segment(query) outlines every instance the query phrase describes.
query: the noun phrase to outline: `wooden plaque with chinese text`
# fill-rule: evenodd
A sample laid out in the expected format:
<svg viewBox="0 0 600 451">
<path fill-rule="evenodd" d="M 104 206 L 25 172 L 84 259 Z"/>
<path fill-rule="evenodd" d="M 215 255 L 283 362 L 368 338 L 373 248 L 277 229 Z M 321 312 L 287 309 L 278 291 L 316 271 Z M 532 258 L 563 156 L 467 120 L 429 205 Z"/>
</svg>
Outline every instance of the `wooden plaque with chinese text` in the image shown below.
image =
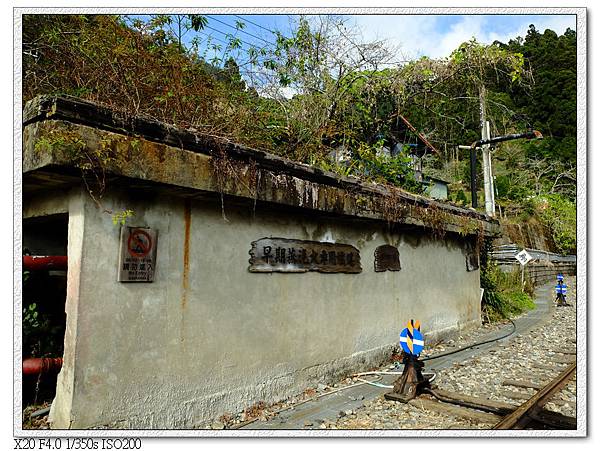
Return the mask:
<svg viewBox="0 0 600 451">
<path fill-rule="evenodd" d="M 262 238 L 251 243 L 249 271 L 262 273 L 281 272 L 301 273 L 312 271 L 327 273 L 362 273 L 360 262 L 360 253 L 354 246 L 343 244 L 280 238 Z"/>
</svg>

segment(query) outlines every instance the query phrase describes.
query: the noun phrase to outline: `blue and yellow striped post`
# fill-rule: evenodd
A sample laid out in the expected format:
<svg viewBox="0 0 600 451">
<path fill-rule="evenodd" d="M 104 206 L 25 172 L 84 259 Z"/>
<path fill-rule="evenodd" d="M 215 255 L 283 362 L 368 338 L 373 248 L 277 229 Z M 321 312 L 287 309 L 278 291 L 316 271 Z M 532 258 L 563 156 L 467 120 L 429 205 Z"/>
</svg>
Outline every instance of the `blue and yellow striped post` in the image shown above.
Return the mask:
<svg viewBox="0 0 600 451">
<path fill-rule="evenodd" d="M 418 357 L 424 347 L 424 339 L 420 329 L 420 321 L 411 319 L 407 324 L 400 334 L 400 346 L 404 352 L 403 357 L 404 369 L 402 375 L 395 381 L 392 392 L 388 393 L 384 395 L 386 399 L 403 402 L 407 402 L 416 396 L 430 386 L 429 380 L 424 377 L 421 370 L 425 365 Z"/>
</svg>

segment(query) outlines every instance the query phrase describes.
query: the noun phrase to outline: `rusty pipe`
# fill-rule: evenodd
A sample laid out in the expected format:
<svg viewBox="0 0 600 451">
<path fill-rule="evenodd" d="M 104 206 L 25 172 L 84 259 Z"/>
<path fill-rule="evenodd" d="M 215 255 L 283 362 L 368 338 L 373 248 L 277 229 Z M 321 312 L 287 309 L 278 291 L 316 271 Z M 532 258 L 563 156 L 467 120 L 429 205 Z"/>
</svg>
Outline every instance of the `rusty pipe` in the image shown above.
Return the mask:
<svg viewBox="0 0 600 451">
<path fill-rule="evenodd" d="M 39 270 L 67 270 L 67 256 L 33 256 L 23 255 L 23 269 L 32 271 Z"/>
<path fill-rule="evenodd" d="M 435 148 L 426 138 L 422 133 L 418 132 L 414 126 L 402 115 L 399 112 L 398 115 L 407 126 L 412 132 L 418 135 L 418 136 L 425 145 L 435 153 L 439 155 L 440 155 L 440 151 Z"/>
<path fill-rule="evenodd" d="M 22 361 L 22 370 L 24 376 L 38 375 L 52 372 L 55 373 L 59 372 L 61 368 L 63 363 L 63 359 L 59 357 L 60 358 L 28 358 Z"/>
</svg>

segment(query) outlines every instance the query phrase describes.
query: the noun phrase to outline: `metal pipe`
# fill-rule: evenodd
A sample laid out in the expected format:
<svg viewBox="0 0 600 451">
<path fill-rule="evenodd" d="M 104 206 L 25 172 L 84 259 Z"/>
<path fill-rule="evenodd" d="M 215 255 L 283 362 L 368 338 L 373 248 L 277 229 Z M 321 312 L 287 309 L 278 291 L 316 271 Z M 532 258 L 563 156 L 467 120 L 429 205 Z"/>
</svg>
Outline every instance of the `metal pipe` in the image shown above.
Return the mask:
<svg viewBox="0 0 600 451">
<path fill-rule="evenodd" d="M 49 406 L 44 408 L 43 408 L 31 413 L 30 418 L 35 418 L 44 415 L 48 414 L 50 412 L 51 406 Z"/>
<path fill-rule="evenodd" d="M 39 270 L 67 270 L 67 256 L 33 256 L 23 255 L 23 269 L 32 271 Z"/>
<path fill-rule="evenodd" d="M 398 115 L 410 130 L 418 136 L 425 145 L 429 148 L 435 153 L 439 155 L 440 155 L 440 153 L 426 138 L 423 134 L 416 130 L 416 129 L 402 114 L 398 113 Z"/>
<path fill-rule="evenodd" d="M 543 137 L 542 133 L 536 130 L 532 130 L 524 133 L 512 134 L 505 135 L 492 138 L 488 139 L 482 139 L 474 142 L 470 147 L 475 147 L 487 144 L 493 144 L 506 141 L 518 139 L 542 139 Z"/>
<path fill-rule="evenodd" d="M 63 358 L 28 358 L 22 361 L 22 370 L 24 376 L 37 375 L 53 372 L 59 372 L 62 367 L 63 362 Z"/>
</svg>

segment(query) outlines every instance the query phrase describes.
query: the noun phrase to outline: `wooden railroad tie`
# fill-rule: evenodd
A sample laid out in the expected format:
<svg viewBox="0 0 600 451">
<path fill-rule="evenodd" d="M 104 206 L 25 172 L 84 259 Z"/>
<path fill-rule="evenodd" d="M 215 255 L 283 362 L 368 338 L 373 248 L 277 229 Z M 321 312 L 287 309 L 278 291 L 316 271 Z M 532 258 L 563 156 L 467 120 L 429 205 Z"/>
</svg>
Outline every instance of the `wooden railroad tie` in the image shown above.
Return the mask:
<svg viewBox="0 0 600 451">
<path fill-rule="evenodd" d="M 520 400 L 527 400 L 532 396 L 530 395 L 525 393 L 506 390 L 499 393 L 499 396 L 502 396 L 508 398 Z"/>
<path fill-rule="evenodd" d="M 576 355 L 577 353 L 576 349 L 553 349 L 552 352 L 560 354 L 571 355 Z"/>
<path fill-rule="evenodd" d="M 552 361 L 556 363 L 571 364 L 575 362 L 576 360 L 574 357 L 570 356 L 558 356 L 556 357 L 552 357 Z"/>
<path fill-rule="evenodd" d="M 537 390 L 541 389 L 542 385 L 532 381 L 523 380 L 523 381 L 514 380 L 510 380 L 508 379 L 503 381 L 501 385 L 506 386 L 512 386 L 522 388 L 531 388 Z"/>
<path fill-rule="evenodd" d="M 480 423 L 497 425 L 506 418 L 516 413 L 522 406 L 509 403 L 482 398 L 438 389 L 427 392 L 439 399 L 432 399 L 427 396 L 416 397 L 407 402 L 418 409 L 423 409 Z M 576 419 L 541 407 L 529 415 L 530 419 L 556 429 L 576 429 Z M 406 402 L 405 398 L 401 395 L 393 393 L 387 393 L 386 399 L 395 400 Z M 514 393 L 521 399 L 528 400 L 532 398 L 527 395 Z M 468 404 L 466 406 L 460 404 Z"/>
<path fill-rule="evenodd" d="M 569 382 L 572 377 L 576 375 L 576 363 L 572 363 L 562 372 L 549 383 L 542 388 L 528 400 L 494 426 L 494 429 L 521 429 L 525 427 L 533 420 L 558 429 L 576 429 L 576 419 L 559 414 L 543 409 L 544 404 L 548 401 Z"/>
<path fill-rule="evenodd" d="M 501 418 L 500 416 L 493 414 L 457 406 L 450 404 L 429 399 L 422 397 L 411 399 L 408 403 L 416 408 L 434 411 L 440 413 L 462 418 L 473 421 L 492 424 L 496 424 Z"/>
<path fill-rule="evenodd" d="M 542 363 L 536 362 L 532 363 L 532 367 L 540 369 L 550 370 L 557 371 L 564 369 L 565 368 L 561 365 L 550 365 Z"/>
</svg>

